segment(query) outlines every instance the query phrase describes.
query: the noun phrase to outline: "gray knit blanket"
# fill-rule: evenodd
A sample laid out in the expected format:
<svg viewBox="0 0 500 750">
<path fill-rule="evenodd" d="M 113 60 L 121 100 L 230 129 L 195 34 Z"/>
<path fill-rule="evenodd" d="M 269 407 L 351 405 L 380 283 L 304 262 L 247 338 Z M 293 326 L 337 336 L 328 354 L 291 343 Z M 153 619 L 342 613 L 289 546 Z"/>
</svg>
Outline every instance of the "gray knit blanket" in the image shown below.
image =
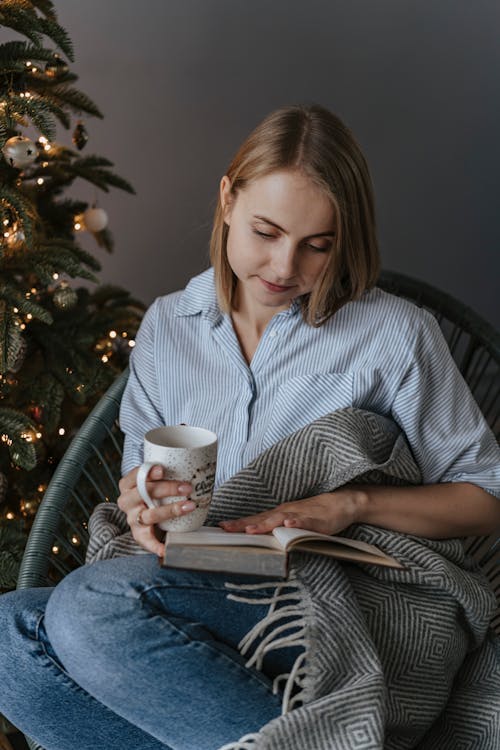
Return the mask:
<svg viewBox="0 0 500 750">
<path fill-rule="evenodd" d="M 267 616 L 241 641 L 240 651 L 248 657 L 248 664 L 260 668 L 267 651 L 286 646 L 302 647 L 290 674 L 277 677 L 274 687 L 283 693 L 283 714 L 259 730 L 219 750 L 493 750 L 500 747 L 500 641 L 488 627 L 497 603 L 487 581 L 472 559 L 466 557 L 460 540 L 429 540 L 359 523 L 343 532 L 348 536 L 375 544 L 402 563 L 405 569 L 391 569 L 369 564 L 347 563 L 311 554 L 293 553 L 289 580 L 274 586 Z M 266 450 L 247 467 L 218 488 L 213 499 L 209 523 L 267 510 L 283 502 L 334 490 L 349 482 L 401 485 L 418 484 L 422 479 L 403 434 L 391 420 L 366 411 L 348 408 L 325 415 Z M 112 502 L 97 506 L 89 522 L 90 539 L 87 562 L 132 553 L 145 553 L 132 539 L 123 513 Z M 228 586 L 228 596 L 251 604 L 254 585 Z"/>
</svg>

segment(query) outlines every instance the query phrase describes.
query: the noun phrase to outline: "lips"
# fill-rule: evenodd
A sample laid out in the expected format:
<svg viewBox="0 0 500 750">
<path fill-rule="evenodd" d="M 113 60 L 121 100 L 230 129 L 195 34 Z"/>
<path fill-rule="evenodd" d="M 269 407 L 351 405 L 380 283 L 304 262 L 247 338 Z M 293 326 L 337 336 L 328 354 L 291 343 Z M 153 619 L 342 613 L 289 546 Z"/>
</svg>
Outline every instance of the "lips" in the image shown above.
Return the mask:
<svg viewBox="0 0 500 750">
<path fill-rule="evenodd" d="M 284 286 L 273 284 L 259 277 L 262 283 L 267 290 L 273 292 L 278 293 L 282 293 L 288 291 L 294 287 L 292 286 Z"/>
</svg>

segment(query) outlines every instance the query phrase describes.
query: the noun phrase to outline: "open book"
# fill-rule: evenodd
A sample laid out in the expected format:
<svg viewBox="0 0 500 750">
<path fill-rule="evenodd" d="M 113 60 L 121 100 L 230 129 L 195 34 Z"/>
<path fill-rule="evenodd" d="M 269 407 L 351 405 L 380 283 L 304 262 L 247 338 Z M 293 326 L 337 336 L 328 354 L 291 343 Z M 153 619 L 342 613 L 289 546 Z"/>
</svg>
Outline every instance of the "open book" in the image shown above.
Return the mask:
<svg viewBox="0 0 500 750">
<path fill-rule="evenodd" d="M 310 552 L 350 561 L 364 562 L 394 568 L 404 568 L 400 563 L 371 544 L 343 537 L 326 535 L 307 530 L 295 528 L 277 527 L 269 534 L 229 533 L 218 527 L 202 527 L 195 532 L 167 532 L 165 544 L 165 556 L 162 564 L 166 567 L 245 574 L 286 578 L 288 570 L 288 554 L 290 550 Z"/>
</svg>

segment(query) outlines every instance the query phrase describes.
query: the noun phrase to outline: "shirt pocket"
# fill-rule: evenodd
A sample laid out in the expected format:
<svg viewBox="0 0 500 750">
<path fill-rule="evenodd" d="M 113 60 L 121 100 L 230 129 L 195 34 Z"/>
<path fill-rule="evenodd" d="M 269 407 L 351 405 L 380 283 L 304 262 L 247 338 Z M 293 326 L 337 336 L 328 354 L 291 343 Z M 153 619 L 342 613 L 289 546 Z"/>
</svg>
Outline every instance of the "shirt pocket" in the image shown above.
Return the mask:
<svg viewBox="0 0 500 750">
<path fill-rule="evenodd" d="M 353 406 L 354 372 L 348 372 L 333 373 L 307 374 L 290 379 L 279 388 L 264 437 L 264 448 L 268 447 L 318 418 L 338 409 Z"/>
</svg>

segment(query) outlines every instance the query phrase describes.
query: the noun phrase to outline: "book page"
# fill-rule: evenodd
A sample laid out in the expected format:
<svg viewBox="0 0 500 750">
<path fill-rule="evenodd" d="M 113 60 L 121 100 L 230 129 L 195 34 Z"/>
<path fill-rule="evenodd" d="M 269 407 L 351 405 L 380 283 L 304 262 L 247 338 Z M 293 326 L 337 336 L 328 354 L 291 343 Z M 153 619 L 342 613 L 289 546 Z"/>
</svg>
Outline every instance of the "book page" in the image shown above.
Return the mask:
<svg viewBox="0 0 500 750">
<path fill-rule="evenodd" d="M 249 534 L 237 532 L 232 533 L 224 531 L 221 527 L 204 527 L 192 532 L 177 532 L 167 531 L 166 545 L 214 545 L 237 546 L 255 546 L 281 550 L 280 542 L 269 534 Z"/>
<path fill-rule="evenodd" d="M 296 528 L 276 527 L 273 531 L 274 536 L 277 538 L 281 546 L 286 550 L 290 549 L 292 546 L 300 541 L 311 541 L 322 540 L 332 542 L 348 547 L 381 557 L 386 557 L 385 553 L 378 549 L 377 547 L 365 542 L 340 536 L 333 536 Z"/>
</svg>

